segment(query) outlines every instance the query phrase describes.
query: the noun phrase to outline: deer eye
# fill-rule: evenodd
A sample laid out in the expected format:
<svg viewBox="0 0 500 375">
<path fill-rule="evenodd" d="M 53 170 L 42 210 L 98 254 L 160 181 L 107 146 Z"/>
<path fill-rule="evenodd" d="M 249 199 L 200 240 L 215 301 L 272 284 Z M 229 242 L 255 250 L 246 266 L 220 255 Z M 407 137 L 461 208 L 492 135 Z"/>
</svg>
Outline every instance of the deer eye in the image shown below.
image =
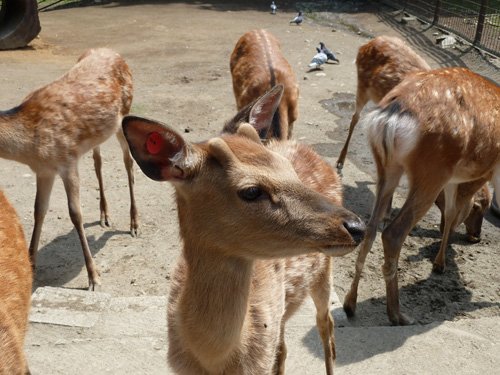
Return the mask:
<svg viewBox="0 0 500 375">
<path fill-rule="evenodd" d="M 254 201 L 261 197 L 264 193 L 264 192 L 261 188 L 256 186 L 252 186 L 238 191 L 238 194 L 241 199 L 248 202 Z"/>
</svg>

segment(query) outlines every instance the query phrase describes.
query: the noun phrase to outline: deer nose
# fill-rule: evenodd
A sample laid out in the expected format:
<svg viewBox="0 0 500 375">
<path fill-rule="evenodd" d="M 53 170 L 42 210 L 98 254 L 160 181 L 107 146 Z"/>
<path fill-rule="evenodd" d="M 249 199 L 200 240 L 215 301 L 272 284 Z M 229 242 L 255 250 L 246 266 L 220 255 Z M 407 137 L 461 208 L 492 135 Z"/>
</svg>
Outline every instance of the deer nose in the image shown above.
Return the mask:
<svg viewBox="0 0 500 375">
<path fill-rule="evenodd" d="M 360 219 L 356 217 L 355 219 L 351 219 L 344 221 L 343 225 L 350 234 L 355 242 L 358 244 L 363 240 L 365 234 L 366 228 L 364 222 Z"/>
</svg>

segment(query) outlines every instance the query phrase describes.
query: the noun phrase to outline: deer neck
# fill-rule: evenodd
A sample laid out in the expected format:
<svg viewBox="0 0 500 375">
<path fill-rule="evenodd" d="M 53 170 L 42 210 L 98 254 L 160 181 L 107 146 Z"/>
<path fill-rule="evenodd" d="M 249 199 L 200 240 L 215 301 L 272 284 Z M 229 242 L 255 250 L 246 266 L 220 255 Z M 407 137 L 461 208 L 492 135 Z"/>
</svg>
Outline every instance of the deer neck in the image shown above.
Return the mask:
<svg viewBox="0 0 500 375">
<path fill-rule="evenodd" d="M 33 143 L 30 135 L 26 133 L 21 115 L 17 107 L 8 111 L 0 111 L 0 158 L 3 158 L 17 161 L 25 163 L 24 156 L 32 154 Z"/>
<path fill-rule="evenodd" d="M 180 312 L 179 316 L 182 335 L 192 351 L 204 366 L 216 370 L 224 364 L 246 339 L 245 333 L 248 323 L 247 314 L 253 268 L 253 261 L 234 257 L 229 257 L 213 249 L 191 243 L 186 243 L 184 249 L 184 255 L 188 269 L 186 281 L 180 301 Z"/>
</svg>

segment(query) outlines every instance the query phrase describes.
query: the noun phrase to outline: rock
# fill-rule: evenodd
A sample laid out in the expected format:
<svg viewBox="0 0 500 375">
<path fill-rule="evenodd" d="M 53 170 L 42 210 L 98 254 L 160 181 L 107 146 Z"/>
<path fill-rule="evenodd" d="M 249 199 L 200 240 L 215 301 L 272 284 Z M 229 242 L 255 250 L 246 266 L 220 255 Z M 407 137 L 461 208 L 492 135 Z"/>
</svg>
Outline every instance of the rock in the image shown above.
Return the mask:
<svg viewBox="0 0 500 375">
<path fill-rule="evenodd" d="M 448 35 L 447 36 L 443 36 L 436 38 L 436 44 L 437 44 L 442 48 L 448 48 L 453 47 L 456 43 L 456 39 L 454 36 Z"/>
</svg>

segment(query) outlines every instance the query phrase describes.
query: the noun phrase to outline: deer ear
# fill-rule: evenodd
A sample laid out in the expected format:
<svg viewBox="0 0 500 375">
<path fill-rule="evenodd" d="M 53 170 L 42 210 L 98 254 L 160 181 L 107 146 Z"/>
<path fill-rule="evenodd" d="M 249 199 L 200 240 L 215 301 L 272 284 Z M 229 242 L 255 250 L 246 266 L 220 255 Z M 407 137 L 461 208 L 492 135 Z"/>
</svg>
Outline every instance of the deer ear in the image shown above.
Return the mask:
<svg viewBox="0 0 500 375">
<path fill-rule="evenodd" d="M 272 125 L 274 115 L 280 104 L 284 89 L 283 85 L 279 84 L 274 87 L 259 98 L 252 106 L 249 116 L 249 123 L 256 129 L 259 134 L 269 134 L 269 131 Z"/>
<path fill-rule="evenodd" d="M 186 162 L 188 150 L 185 140 L 174 130 L 161 123 L 151 120 L 134 116 L 125 116 L 122 122 L 123 131 L 130 148 L 131 154 L 143 172 L 150 178 L 157 181 L 176 180 L 181 180 L 185 178 L 187 174 Z"/>
<path fill-rule="evenodd" d="M 233 134 L 237 132 L 241 123 L 246 122 L 250 123 L 257 131 L 261 138 L 266 138 L 266 134 L 272 134 L 271 128 L 274 115 L 280 104 L 284 89 L 283 85 L 278 84 L 256 100 L 239 111 L 224 127 L 223 132 Z"/>
</svg>

